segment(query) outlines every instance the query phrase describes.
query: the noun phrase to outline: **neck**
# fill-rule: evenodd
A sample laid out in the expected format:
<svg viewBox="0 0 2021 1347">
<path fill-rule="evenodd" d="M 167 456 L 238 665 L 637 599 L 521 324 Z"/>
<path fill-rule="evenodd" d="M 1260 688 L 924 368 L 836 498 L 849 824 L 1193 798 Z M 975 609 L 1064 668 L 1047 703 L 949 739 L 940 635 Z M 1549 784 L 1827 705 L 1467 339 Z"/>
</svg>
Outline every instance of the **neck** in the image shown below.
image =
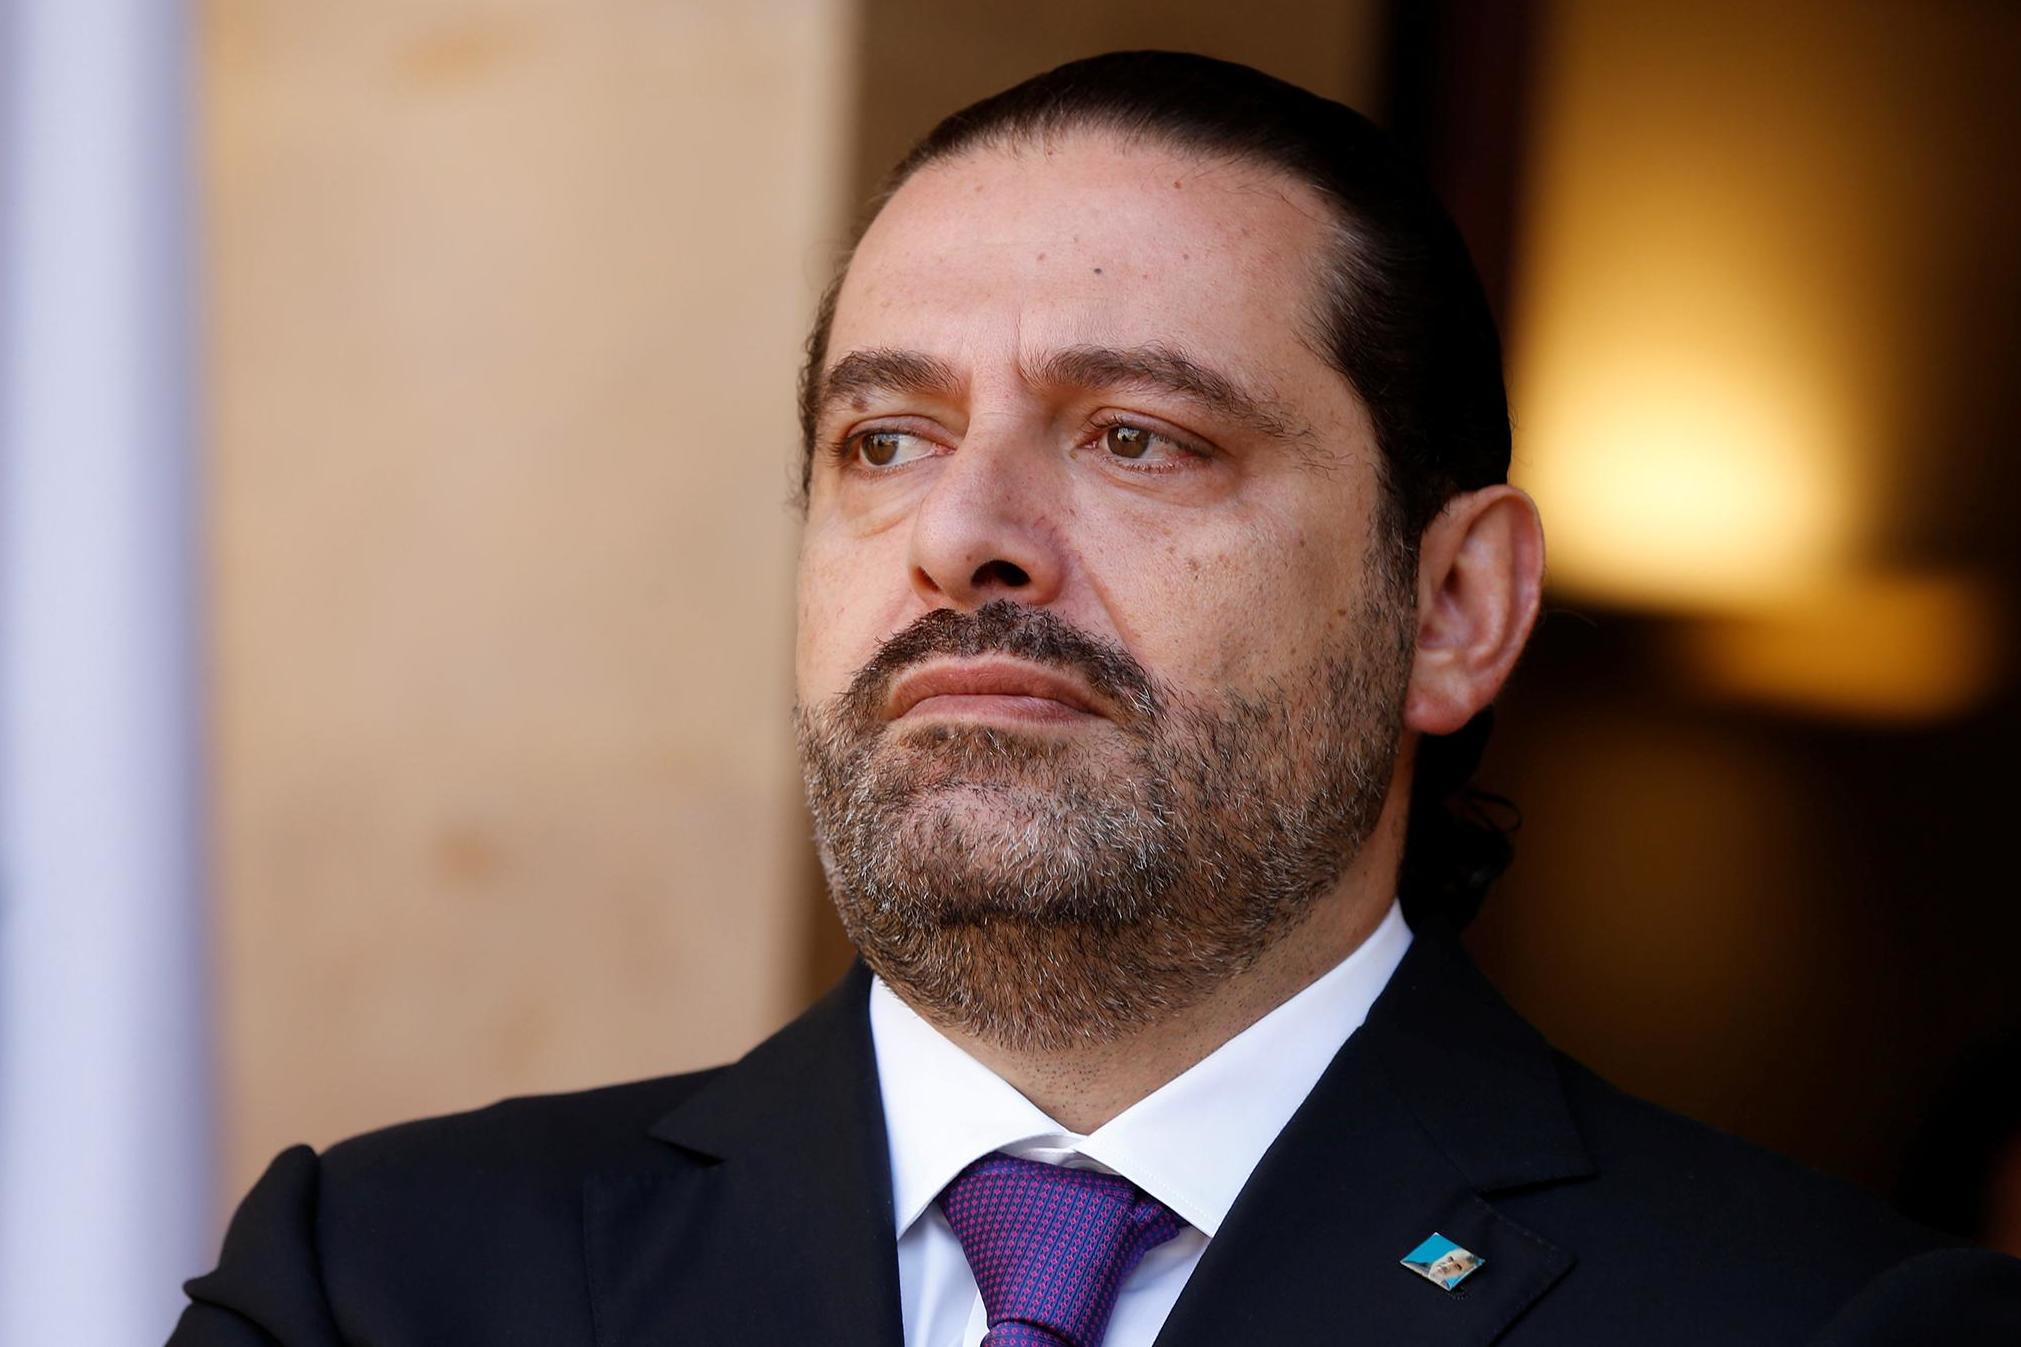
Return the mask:
<svg viewBox="0 0 2021 1347">
<path fill-rule="evenodd" d="M 943 1025 L 941 1031 L 1066 1128 L 1085 1136 L 1179 1075 L 1325 974 L 1367 939 L 1387 912 L 1393 897 L 1390 883 L 1378 886 L 1351 872 L 1243 971 L 1200 1000 L 1140 1030 L 1111 1041 L 1056 1050 L 1011 1051 L 988 1039 Z"/>
</svg>

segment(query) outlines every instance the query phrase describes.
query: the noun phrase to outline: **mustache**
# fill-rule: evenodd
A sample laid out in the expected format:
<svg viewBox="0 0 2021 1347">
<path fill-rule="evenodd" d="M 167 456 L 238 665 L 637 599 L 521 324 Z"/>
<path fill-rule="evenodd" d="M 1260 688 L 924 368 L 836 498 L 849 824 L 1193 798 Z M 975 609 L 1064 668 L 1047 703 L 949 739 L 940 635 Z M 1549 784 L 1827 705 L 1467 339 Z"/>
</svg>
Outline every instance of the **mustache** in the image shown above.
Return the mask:
<svg viewBox="0 0 2021 1347">
<path fill-rule="evenodd" d="M 862 724 L 875 720 L 887 702 L 891 685 L 906 670 L 932 657 L 972 658 L 988 654 L 1006 655 L 1079 676 L 1090 690 L 1117 708 L 1128 722 L 1148 722 L 1157 719 L 1161 705 L 1152 678 L 1144 667 L 1121 646 L 1082 631 L 1048 610 L 1006 599 L 995 599 L 968 613 L 946 608 L 932 610 L 883 641 L 853 679 L 841 699 L 848 716 Z"/>
</svg>

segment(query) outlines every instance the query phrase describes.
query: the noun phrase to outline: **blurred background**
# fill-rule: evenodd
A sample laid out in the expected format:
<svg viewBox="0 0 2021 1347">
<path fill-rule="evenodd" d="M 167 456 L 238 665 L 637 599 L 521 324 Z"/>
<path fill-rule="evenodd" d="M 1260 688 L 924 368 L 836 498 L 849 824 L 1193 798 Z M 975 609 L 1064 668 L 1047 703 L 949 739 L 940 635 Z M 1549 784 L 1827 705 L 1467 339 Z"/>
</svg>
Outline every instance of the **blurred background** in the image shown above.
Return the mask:
<svg viewBox="0 0 2021 1347">
<path fill-rule="evenodd" d="M 2021 11 L 2001 0 L 1251 1 L 617 0 L 9 0 L 0 31 L 0 1342 L 158 1340 L 236 1200 L 274 1152 L 417 1115 L 724 1061 L 805 1006 L 847 961 L 808 845 L 790 739 L 792 381 L 810 310 L 871 184 L 942 113 L 1067 58 L 1132 45 L 1188 48 L 1248 62 L 1368 111 L 1416 153 L 1464 227 L 1505 325 L 1521 482 L 1542 502 L 1554 553 L 1548 617 L 1507 695 L 1483 778 L 1522 811 L 1516 864 L 1468 938 L 1508 996 L 1562 1046 L 1626 1087 L 1889 1195 L 1933 1222 L 2021 1247 L 2021 890 L 2006 848 L 2015 840 L 2021 387 Z"/>
</svg>

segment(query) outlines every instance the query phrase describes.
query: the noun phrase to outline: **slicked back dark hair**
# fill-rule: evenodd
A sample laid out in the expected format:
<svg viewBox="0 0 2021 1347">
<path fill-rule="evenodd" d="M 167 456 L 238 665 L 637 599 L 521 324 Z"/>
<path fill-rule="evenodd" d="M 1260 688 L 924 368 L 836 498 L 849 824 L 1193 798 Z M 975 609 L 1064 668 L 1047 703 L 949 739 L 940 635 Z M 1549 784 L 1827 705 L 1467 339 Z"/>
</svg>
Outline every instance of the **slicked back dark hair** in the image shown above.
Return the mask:
<svg viewBox="0 0 2021 1347">
<path fill-rule="evenodd" d="M 873 205 L 877 209 L 918 170 L 977 150 L 1021 147 L 1087 131 L 1272 169 L 1315 190 L 1339 212 L 1339 241 L 1307 318 L 1306 338 L 1344 377 L 1369 411 L 1378 446 L 1381 496 L 1378 518 L 1402 575 L 1414 575 L 1421 534 L 1453 495 L 1507 480 L 1510 428 L 1498 332 L 1465 243 L 1427 183 L 1383 132 L 1350 108 L 1247 67 L 1195 54 L 1139 50 L 1095 56 L 1048 71 L 946 117 L 891 171 Z M 1488 735 L 1491 713 L 1485 711 L 1457 734 L 1420 741 L 1400 888 L 1413 920 L 1436 916 L 1457 927 L 1468 921 L 1512 855 L 1508 838 L 1470 782 Z M 820 303 L 800 383 L 804 491 L 809 482 L 822 374 L 841 276 Z"/>
</svg>

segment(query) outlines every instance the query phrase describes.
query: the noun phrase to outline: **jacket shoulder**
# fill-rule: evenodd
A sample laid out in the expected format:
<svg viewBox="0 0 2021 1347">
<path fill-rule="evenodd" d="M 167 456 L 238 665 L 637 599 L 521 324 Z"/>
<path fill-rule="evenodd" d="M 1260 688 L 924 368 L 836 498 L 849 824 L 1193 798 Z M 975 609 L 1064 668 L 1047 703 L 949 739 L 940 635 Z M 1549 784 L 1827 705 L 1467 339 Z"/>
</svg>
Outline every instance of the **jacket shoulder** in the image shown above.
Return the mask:
<svg viewBox="0 0 2021 1347">
<path fill-rule="evenodd" d="M 1583 1292 L 1568 1299 L 1598 1323 L 1612 1322 L 1629 1340 L 1659 1324 L 1688 1325 L 1694 1341 L 1804 1342 L 1872 1285 L 1935 1253 L 1960 1248 L 1963 1242 L 1911 1222 L 1865 1191 L 1738 1137 L 1631 1096 L 1562 1054 L 1554 1054 L 1571 1114 L 1595 1164 L 1592 1178 L 1518 1200 L 1539 1230 L 1565 1239 L 1579 1257 L 1570 1278 Z"/>
<path fill-rule="evenodd" d="M 578 1092 L 508 1099 L 477 1110 L 397 1125 L 341 1142 L 321 1156 L 314 1227 L 324 1287 L 346 1340 L 470 1341 L 574 1342 L 582 1338 L 590 1311 L 584 1292 L 584 1191 L 591 1175 L 684 1162 L 673 1148 L 647 1135 L 653 1123 L 711 1080 L 716 1073 L 706 1071 Z"/>
<path fill-rule="evenodd" d="M 641 1163 L 669 1149 L 646 1135 L 651 1124 L 714 1078 L 711 1070 L 577 1092 L 508 1099 L 480 1109 L 391 1126 L 339 1143 L 320 1156 L 304 1145 L 279 1155 L 234 1214 L 217 1269 L 187 1284 L 192 1301 L 172 1340 L 175 1347 L 277 1342 L 308 1346 L 349 1341 L 534 1341 L 561 1343 L 582 1340 L 587 1311 L 580 1294 L 580 1202 L 584 1178 L 607 1167 Z"/>
<path fill-rule="evenodd" d="M 1556 1056 L 1575 1119 L 1602 1175 L 1626 1197 L 1673 1224 L 1754 1244 L 1816 1247 L 1820 1256 L 1842 1261 L 1862 1256 L 1889 1261 L 1964 1242 L 1907 1220 L 1871 1193 L 1759 1145 L 1627 1093 L 1561 1053 Z"/>
<path fill-rule="evenodd" d="M 586 1174 L 659 1147 L 646 1133 L 654 1122 L 711 1081 L 723 1067 L 577 1091 L 508 1098 L 477 1109 L 405 1122 L 356 1136 L 330 1147 L 322 1156 L 324 1191 L 394 1182 L 403 1187 L 443 1185 L 558 1182 L 573 1190 Z"/>
</svg>

